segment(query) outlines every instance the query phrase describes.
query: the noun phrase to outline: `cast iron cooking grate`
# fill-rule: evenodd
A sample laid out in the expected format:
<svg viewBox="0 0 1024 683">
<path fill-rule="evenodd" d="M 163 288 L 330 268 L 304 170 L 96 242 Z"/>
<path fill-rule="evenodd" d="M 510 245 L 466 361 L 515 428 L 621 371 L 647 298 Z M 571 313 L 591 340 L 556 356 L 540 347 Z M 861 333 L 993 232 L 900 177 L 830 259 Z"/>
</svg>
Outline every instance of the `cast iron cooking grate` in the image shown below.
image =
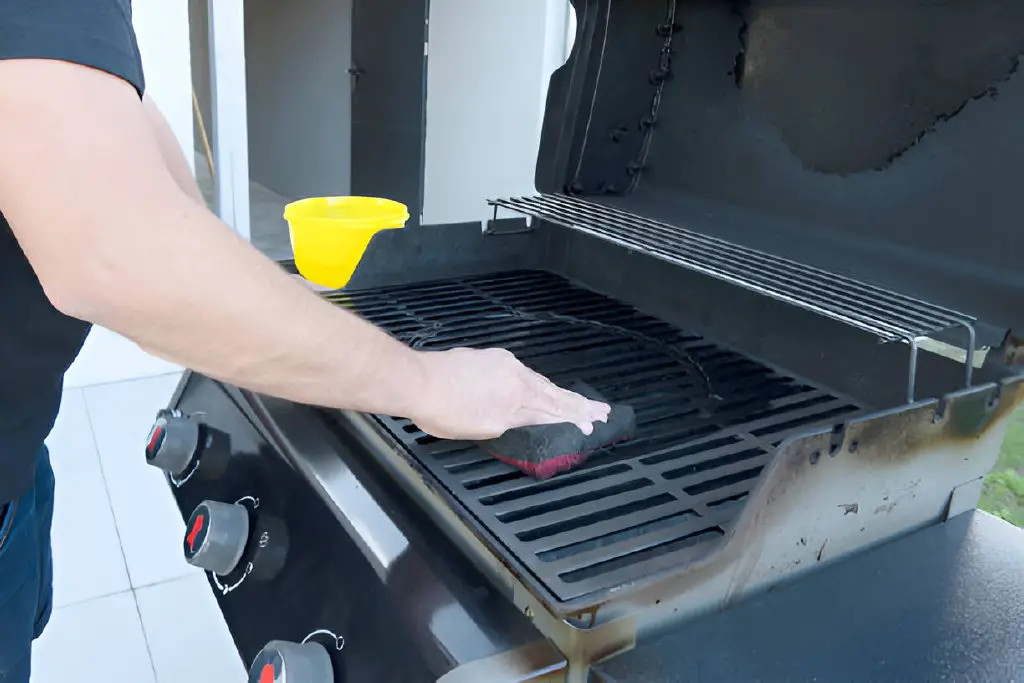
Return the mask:
<svg viewBox="0 0 1024 683">
<path fill-rule="evenodd" d="M 327 295 L 336 303 L 346 306 L 415 346 L 428 349 L 499 346 L 513 351 L 521 360 L 558 383 L 579 379 L 594 386 L 612 401 L 631 403 L 638 414 L 637 438 L 598 453 L 581 469 L 541 483 L 494 459 L 472 444 L 435 440 L 407 420 L 376 416 L 377 420 L 464 509 L 458 512 L 492 541 L 492 549 L 517 561 L 526 579 L 562 603 L 609 590 L 651 574 L 690 563 L 715 549 L 737 516 L 779 441 L 813 425 L 831 422 L 856 410 L 857 406 L 807 382 L 788 377 L 760 363 L 548 273 L 525 271 L 368 291 Z"/>
</svg>

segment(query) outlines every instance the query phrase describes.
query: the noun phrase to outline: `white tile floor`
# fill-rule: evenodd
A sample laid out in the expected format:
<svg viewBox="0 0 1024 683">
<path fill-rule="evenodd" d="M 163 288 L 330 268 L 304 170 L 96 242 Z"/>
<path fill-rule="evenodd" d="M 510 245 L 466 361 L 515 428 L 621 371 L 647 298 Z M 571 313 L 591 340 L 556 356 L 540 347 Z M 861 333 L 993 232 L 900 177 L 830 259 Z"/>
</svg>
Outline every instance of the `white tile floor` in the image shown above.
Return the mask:
<svg viewBox="0 0 1024 683">
<path fill-rule="evenodd" d="M 80 358 L 68 373 L 64 400 L 56 426 L 48 440 L 57 481 L 54 533 L 55 609 L 49 627 L 34 647 L 32 683 L 59 683 L 81 679 L 81 663 L 102 656 L 103 681 L 134 683 L 241 683 L 247 676 L 204 576 L 183 562 L 179 546 L 184 524 L 159 473 L 145 465 L 140 450 L 157 409 L 165 406 L 180 376 L 180 368 L 146 354 L 130 342 L 104 329 L 92 333 Z"/>
</svg>

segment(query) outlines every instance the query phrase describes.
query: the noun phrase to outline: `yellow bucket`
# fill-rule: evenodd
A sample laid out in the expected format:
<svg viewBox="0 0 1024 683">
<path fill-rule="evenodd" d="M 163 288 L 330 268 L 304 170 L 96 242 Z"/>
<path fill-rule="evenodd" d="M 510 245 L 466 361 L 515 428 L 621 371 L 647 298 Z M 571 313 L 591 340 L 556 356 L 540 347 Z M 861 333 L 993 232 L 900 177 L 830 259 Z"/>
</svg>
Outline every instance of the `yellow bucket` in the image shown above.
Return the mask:
<svg viewBox="0 0 1024 683">
<path fill-rule="evenodd" d="M 303 277 L 314 284 L 339 290 L 349 282 L 374 234 L 382 230 L 403 228 L 409 218 L 407 207 L 401 203 L 381 198 L 345 196 L 341 197 L 315 197 L 292 202 L 285 207 L 284 218 L 288 223 L 296 268 Z"/>
</svg>

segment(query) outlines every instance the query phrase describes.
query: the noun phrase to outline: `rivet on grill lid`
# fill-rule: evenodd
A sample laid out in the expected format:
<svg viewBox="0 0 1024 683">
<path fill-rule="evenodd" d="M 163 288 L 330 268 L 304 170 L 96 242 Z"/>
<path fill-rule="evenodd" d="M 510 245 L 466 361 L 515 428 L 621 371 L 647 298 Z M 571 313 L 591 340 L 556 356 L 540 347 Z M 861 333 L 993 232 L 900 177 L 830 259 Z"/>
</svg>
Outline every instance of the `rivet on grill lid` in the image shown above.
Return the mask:
<svg viewBox="0 0 1024 683">
<path fill-rule="evenodd" d="M 651 71 L 648 76 L 649 82 L 653 85 L 661 85 L 667 80 L 671 73 L 669 69 L 665 67 L 661 67 Z"/>
<path fill-rule="evenodd" d="M 621 125 L 616 127 L 610 132 L 609 136 L 611 141 L 618 144 L 629 131 L 629 128 Z"/>
<path fill-rule="evenodd" d="M 846 423 L 840 423 L 833 426 L 830 438 L 829 453 L 830 457 L 835 457 L 841 448 L 845 439 Z"/>
<path fill-rule="evenodd" d="M 658 36 L 661 37 L 666 38 L 673 34 L 677 33 L 682 30 L 682 25 L 678 23 L 672 23 L 664 22 L 666 23 L 659 24 L 656 30 Z"/>
<path fill-rule="evenodd" d="M 640 174 L 644 167 L 642 164 L 636 162 L 632 162 L 627 165 L 626 171 L 630 175 L 636 175 Z"/>
</svg>

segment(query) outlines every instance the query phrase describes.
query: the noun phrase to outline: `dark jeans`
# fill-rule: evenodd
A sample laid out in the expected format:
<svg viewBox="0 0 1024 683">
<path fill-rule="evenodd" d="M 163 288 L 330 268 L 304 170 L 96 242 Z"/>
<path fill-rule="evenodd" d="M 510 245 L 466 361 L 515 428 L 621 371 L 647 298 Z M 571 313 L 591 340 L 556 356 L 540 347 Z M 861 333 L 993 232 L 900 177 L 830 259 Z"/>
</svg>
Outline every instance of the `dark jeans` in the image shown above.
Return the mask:
<svg viewBox="0 0 1024 683">
<path fill-rule="evenodd" d="M 10 503 L 0 522 L 0 683 L 29 683 L 32 641 L 41 634 L 49 619 L 52 605 L 52 578 L 51 533 L 54 499 L 54 477 L 50 464 L 48 451 L 44 447 L 39 457 L 33 489 L 19 499 Z"/>
</svg>

